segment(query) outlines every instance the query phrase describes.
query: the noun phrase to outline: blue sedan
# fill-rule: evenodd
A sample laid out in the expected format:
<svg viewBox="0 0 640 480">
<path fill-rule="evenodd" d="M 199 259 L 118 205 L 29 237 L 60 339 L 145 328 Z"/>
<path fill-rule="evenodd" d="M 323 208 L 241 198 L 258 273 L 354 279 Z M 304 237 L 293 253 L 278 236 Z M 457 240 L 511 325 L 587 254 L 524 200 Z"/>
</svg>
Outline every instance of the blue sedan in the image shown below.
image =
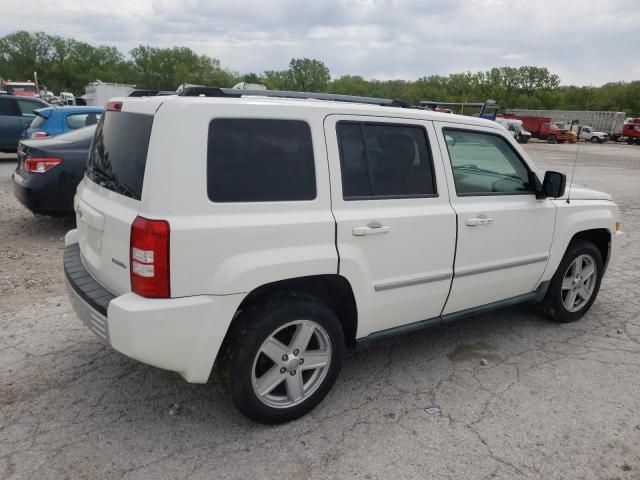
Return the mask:
<svg viewBox="0 0 640 480">
<path fill-rule="evenodd" d="M 61 134 L 77 129 L 97 124 L 103 112 L 103 108 L 98 107 L 76 106 L 67 106 L 63 107 L 51 107 L 38 109 L 34 111 L 35 117 L 31 123 L 24 131 L 22 135 L 22 139 L 35 139 L 55 136 Z"/>
</svg>

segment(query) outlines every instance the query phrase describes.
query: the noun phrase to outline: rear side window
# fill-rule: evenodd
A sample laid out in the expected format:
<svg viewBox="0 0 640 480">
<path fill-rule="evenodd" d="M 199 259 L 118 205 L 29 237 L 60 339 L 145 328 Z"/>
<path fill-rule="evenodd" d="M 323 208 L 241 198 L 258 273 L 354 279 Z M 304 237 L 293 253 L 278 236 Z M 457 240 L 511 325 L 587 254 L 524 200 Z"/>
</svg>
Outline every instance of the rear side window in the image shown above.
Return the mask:
<svg viewBox="0 0 640 480">
<path fill-rule="evenodd" d="M 398 198 L 432 196 L 436 193 L 432 163 L 425 130 L 419 126 L 388 124 L 345 122 L 338 122 L 337 131 L 340 153 L 343 194 L 344 199 L 351 200 L 373 198 Z"/>
<path fill-rule="evenodd" d="M 34 110 L 45 106 L 36 102 L 25 100 L 17 100 L 22 116 L 33 117 L 35 116 Z"/>
<path fill-rule="evenodd" d="M 90 179 L 103 187 L 139 201 L 141 197 L 147 155 L 153 120 L 153 115 L 114 111 L 103 114 L 90 149 L 86 174 Z"/>
<path fill-rule="evenodd" d="M 92 113 L 71 114 L 66 117 L 67 126 L 71 129 L 76 129 L 92 125 L 97 124 L 100 118 L 101 114 L 100 113 L 90 112 Z"/>
<path fill-rule="evenodd" d="M 209 125 L 208 148 L 207 187 L 209 199 L 214 202 L 252 202 L 313 200 L 316 196 L 315 166 L 310 128 L 306 122 L 294 120 L 258 119 L 214 119 Z"/>
</svg>

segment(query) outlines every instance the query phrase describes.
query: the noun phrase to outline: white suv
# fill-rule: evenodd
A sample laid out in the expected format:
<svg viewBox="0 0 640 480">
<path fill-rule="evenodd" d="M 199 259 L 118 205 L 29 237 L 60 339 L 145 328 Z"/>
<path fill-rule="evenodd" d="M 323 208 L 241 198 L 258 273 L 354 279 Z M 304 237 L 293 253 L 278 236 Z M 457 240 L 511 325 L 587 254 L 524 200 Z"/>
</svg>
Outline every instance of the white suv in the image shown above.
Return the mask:
<svg viewBox="0 0 640 480">
<path fill-rule="evenodd" d="M 194 88 L 177 96 L 121 99 L 110 103 L 96 131 L 85 176 L 76 194 L 77 229 L 67 233 L 64 264 L 69 294 L 79 316 L 99 338 L 129 357 L 182 375 L 188 382 L 207 383 L 215 363 L 230 385 L 234 403 L 249 418 L 272 423 L 290 420 L 310 411 L 328 392 L 337 377 L 346 348 L 520 302 L 535 301 L 549 318 L 563 322 L 579 319 L 594 302 L 608 262 L 615 250 L 620 229 L 618 209 L 607 194 L 573 186 L 567 199 L 563 174 L 548 171 L 543 177 L 508 132 L 493 121 L 402 107 L 396 102 L 366 98 L 260 91 L 255 92 Z"/>
</svg>

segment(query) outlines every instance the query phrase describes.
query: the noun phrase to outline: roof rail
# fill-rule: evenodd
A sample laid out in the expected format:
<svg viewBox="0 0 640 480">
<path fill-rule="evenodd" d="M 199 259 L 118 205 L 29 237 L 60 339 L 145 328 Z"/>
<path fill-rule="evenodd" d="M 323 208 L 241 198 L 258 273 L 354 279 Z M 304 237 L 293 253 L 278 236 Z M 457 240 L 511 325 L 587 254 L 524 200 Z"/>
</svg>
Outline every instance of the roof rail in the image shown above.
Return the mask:
<svg viewBox="0 0 640 480">
<path fill-rule="evenodd" d="M 413 106 L 401 100 L 338 94 L 319 93 L 290 91 L 268 90 L 253 90 L 213 87 L 206 86 L 186 86 L 178 92 L 178 96 L 194 96 L 217 97 L 237 98 L 245 96 L 252 96 L 305 99 L 313 99 L 331 101 L 366 104 L 404 108 L 422 108 Z"/>
<path fill-rule="evenodd" d="M 132 97 L 139 97 L 156 96 L 175 95 L 175 92 L 171 91 L 149 90 L 138 89 L 133 91 L 127 96 Z"/>
</svg>

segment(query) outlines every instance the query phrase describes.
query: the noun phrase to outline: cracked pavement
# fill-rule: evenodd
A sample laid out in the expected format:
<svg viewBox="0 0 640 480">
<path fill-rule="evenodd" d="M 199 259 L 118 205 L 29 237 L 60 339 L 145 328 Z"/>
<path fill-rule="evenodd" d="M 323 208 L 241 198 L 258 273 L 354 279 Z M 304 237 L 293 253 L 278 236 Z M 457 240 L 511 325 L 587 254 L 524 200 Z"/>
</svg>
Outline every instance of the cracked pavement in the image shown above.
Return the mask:
<svg viewBox="0 0 640 480">
<path fill-rule="evenodd" d="M 381 342 L 349 355 L 332 393 L 308 416 L 282 426 L 255 425 L 236 412 L 227 393 L 219 384 L 189 385 L 176 374 L 145 366 L 103 346 L 76 318 L 64 292 L 62 268 L 62 237 L 73 221 L 33 216 L 12 197 L 10 175 L 15 165 L 12 155 L 0 155 L 0 472 L 1 479 L 313 479 L 336 478 L 377 479 L 471 478 L 536 479 L 640 479 L 640 146 L 581 144 L 574 182 L 612 193 L 622 212 L 625 236 L 619 258 L 608 270 L 593 308 L 580 322 L 561 325 L 550 323 L 538 316 L 530 306 L 520 306 Z M 576 146 L 531 143 L 525 147 L 538 166 L 571 173 Z M 435 402 L 441 409 L 440 414 L 428 415 L 423 408 Z"/>
</svg>

